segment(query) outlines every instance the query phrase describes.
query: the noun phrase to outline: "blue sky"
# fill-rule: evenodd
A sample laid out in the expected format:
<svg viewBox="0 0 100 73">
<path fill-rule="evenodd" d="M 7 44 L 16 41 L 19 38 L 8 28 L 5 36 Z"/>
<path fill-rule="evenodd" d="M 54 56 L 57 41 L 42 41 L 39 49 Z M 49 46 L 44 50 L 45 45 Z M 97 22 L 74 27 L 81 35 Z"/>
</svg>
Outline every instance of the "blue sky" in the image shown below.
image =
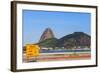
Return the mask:
<svg viewBox="0 0 100 73">
<path fill-rule="evenodd" d="M 60 38 L 71 33 L 76 32 L 84 32 L 90 35 L 91 33 L 90 29 L 91 25 L 90 27 L 91 23 L 91 15 L 90 13 L 86 13 L 72 12 L 56 12 L 50 11 L 52 12 L 48 11 L 43 11 L 27 10 L 23 10 L 23 17 L 22 15 L 23 19 L 23 45 L 27 44 L 36 43 L 38 42 L 44 30 L 49 27 L 50 28 L 52 29 L 55 36 L 56 37 L 59 39 Z"/>
</svg>

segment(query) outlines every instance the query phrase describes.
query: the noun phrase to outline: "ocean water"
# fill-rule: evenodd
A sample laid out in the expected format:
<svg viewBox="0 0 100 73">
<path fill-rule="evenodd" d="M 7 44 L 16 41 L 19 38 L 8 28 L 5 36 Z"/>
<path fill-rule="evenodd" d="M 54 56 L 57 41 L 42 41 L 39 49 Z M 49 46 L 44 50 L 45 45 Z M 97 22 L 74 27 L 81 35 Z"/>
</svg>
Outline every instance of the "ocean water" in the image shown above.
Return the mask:
<svg viewBox="0 0 100 73">
<path fill-rule="evenodd" d="M 67 52 L 91 52 L 91 49 L 85 49 L 87 50 L 82 49 L 84 50 L 80 49 L 76 49 L 78 50 L 40 50 L 40 53 L 54 53 Z"/>
</svg>

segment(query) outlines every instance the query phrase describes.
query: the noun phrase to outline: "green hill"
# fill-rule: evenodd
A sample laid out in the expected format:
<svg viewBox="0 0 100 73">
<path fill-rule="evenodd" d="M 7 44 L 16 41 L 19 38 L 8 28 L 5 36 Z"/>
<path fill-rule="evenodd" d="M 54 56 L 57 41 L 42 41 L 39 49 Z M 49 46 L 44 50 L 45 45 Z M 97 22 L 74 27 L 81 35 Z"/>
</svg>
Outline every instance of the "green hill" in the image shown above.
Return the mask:
<svg viewBox="0 0 100 73">
<path fill-rule="evenodd" d="M 47 39 L 43 41 L 38 43 L 38 45 L 40 45 L 42 47 L 48 47 L 46 48 L 50 47 L 54 48 L 58 42 L 58 39 L 54 38 L 49 38 L 51 39 Z"/>
</svg>

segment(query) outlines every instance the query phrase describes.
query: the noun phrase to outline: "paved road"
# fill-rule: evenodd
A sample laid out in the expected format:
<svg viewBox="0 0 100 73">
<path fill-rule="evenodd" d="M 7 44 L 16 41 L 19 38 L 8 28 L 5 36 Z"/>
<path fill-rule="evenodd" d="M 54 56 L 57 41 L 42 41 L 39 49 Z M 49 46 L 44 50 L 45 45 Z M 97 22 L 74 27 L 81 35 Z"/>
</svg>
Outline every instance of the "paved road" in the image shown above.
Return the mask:
<svg viewBox="0 0 100 73">
<path fill-rule="evenodd" d="M 40 61 L 38 62 L 43 61 L 49 61 L 62 60 L 71 60 L 84 59 L 90 59 L 91 57 L 91 55 L 89 51 L 85 52 L 76 52 L 78 53 L 70 52 L 66 52 L 52 53 L 40 53 L 40 55 L 36 57 L 31 57 L 30 59 L 26 59 L 26 55 L 24 53 L 23 57 L 23 61 L 26 62 L 33 62 Z"/>
</svg>

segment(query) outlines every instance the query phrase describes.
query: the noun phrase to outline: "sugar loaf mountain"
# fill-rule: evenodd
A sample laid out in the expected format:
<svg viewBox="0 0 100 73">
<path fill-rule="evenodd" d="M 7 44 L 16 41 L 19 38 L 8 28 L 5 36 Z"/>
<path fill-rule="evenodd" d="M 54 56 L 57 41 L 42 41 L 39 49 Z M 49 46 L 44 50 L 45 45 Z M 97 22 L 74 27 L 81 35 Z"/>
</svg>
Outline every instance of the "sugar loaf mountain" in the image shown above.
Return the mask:
<svg viewBox="0 0 100 73">
<path fill-rule="evenodd" d="M 42 35 L 41 36 L 39 42 L 37 44 L 42 48 L 40 49 L 44 48 L 59 49 L 75 49 L 82 48 L 80 49 L 86 48 L 90 48 L 90 47 L 91 43 L 90 45 L 91 39 L 90 35 L 87 34 L 83 32 L 74 32 L 70 34 L 66 35 L 61 38 L 59 38 L 59 39 L 55 37 L 53 32 L 50 28 L 46 28 Z"/>
</svg>

